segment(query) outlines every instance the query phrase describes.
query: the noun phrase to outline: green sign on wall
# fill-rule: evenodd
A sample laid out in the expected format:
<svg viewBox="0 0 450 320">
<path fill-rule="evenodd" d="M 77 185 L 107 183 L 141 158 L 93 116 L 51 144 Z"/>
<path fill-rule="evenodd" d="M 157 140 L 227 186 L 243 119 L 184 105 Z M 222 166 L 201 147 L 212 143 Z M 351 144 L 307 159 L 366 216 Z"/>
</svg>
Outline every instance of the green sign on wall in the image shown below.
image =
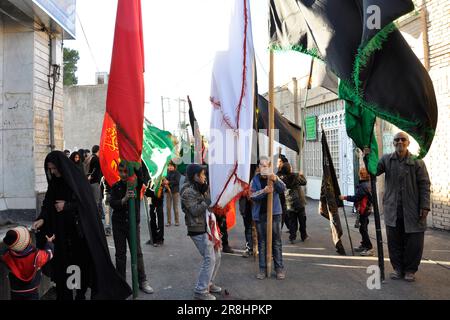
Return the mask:
<svg viewBox="0 0 450 320">
<path fill-rule="evenodd" d="M 307 141 L 316 140 L 317 138 L 317 117 L 315 116 L 307 116 L 305 120 L 306 139 Z"/>
</svg>

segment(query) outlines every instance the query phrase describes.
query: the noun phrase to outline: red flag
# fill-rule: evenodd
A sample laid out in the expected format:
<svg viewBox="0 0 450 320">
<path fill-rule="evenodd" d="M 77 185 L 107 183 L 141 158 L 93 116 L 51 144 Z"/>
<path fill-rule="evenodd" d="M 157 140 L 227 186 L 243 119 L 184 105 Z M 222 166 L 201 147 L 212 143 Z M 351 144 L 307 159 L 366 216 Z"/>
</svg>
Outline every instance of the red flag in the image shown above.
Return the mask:
<svg viewBox="0 0 450 320">
<path fill-rule="evenodd" d="M 105 121 L 107 113 L 116 125 L 117 132 L 118 146 L 121 159 L 140 163 L 143 143 L 144 97 L 144 81 L 143 77 L 144 67 L 144 57 L 141 8 L 141 4 L 140 0 L 119 0 L 118 2 L 113 49 L 107 95 Z"/>
<path fill-rule="evenodd" d="M 111 118 L 108 113 L 105 113 L 101 138 L 100 143 L 100 154 L 99 154 L 101 169 L 104 176 L 108 184 L 111 186 L 115 183 L 120 179 L 118 173 L 118 165 L 120 162 L 117 134 L 116 126 L 114 122 Z"/>
</svg>

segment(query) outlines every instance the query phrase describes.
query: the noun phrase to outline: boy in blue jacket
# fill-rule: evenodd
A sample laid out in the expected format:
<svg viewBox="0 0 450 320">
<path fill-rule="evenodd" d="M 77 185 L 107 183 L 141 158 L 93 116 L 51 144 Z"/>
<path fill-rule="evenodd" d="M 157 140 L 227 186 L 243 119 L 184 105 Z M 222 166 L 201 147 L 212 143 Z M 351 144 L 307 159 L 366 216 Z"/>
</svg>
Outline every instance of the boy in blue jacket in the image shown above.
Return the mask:
<svg viewBox="0 0 450 320">
<path fill-rule="evenodd" d="M 281 219 L 282 209 L 279 195 L 284 193 L 286 186 L 275 174 L 267 172 L 270 168 L 270 161 L 268 157 L 262 156 L 259 161 L 259 173 L 255 175 L 251 182 L 251 200 L 253 200 L 252 213 L 252 219 L 256 222 L 258 237 L 259 265 L 259 272 L 256 277 L 261 280 L 266 277 L 266 247 L 267 209 L 267 195 L 273 191 L 273 207 L 272 214 L 273 218 L 272 233 L 272 241 L 274 265 L 277 279 L 281 280 L 285 279 L 285 273 L 282 258 L 281 223 Z M 273 186 L 269 187 L 268 183 L 270 178 L 273 182 Z"/>
</svg>

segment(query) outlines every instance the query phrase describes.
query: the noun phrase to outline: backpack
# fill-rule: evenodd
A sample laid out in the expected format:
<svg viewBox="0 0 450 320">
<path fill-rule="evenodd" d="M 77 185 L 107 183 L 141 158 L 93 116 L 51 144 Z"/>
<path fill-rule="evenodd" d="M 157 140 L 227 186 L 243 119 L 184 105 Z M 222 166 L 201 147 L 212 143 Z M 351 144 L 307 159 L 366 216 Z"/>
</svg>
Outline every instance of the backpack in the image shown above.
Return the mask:
<svg viewBox="0 0 450 320">
<path fill-rule="evenodd" d="M 369 195 L 366 195 L 357 203 L 356 208 L 358 213 L 362 216 L 369 216 L 371 213 L 371 203 L 369 197 Z"/>
</svg>

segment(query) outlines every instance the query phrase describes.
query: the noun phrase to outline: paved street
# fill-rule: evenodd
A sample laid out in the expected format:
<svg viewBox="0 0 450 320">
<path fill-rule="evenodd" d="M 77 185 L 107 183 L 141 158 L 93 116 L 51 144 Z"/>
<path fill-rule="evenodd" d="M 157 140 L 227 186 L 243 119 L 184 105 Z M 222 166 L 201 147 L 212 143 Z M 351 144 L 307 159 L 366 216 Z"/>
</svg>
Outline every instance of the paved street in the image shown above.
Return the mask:
<svg viewBox="0 0 450 320">
<path fill-rule="evenodd" d="M 257 262 L 251 258 L 242 258 L 241 254 L 244 243 L 244 229 L 242 219 L 238 216 L 236 225 L 229 234 L 230 245 L 236 249 L 236 254 L 223 254 L 221 267 L 217 279 L 217 284 L 223 287 L 230 294 L 220 297 L 224 299 L 352 299 L 450 299 L 450 233 L 432 230 L 427 231 L 425 237 L 425 249 L 422 262 L 415 283 L 389 280 L 388 276 L 392 269 L 388 259 L 386 242 L 384 246 L 385 263 L 387 279 L 380 290 L 369 290 L 365 284 L 369 276 L 366 272 L 368 266 L 377 264 L 377 257 L 352 257 L 346 228 L 343 239 L 348 256 L 337 255 L 332 244 L 328 221 L 318 214 L 318 201 L 309 200 L 307 206 L 308 232 L 311 238 L 305 244 L 299 241 L 292 245 L 288 240 L 288 234 L 283 231 L 283 257 L 287 275 L 286 280 L 282 281 L 273 278 L 262 280 L 256 280 Z M 165 228 L 165 245 L 159 248 L 144 244 L 149 238 L 145 217 L 142 217 L 141 231 L 145 263 L 148 277 L 156 293 L 150 295 L 140 294 L 139 299 L 192 299 L 193 289 L 199 269 L 201 258 L 187 234 L 183 221 L 180 226 Z M 355 216 L 347 208 L 351 235 L 354 246 L 360 242 L 359 231 L 354 227 Z M 371 236 L 375 239 L 374 221 L 372 216 L 369 227 Z M 114 249 L 112 237 L 108 237 L 113 259 Z M 127 275 L 131 284 L 131 275 L 128 267 Z M 340 219 L 345 227 L 343 214 Z M 383 232 L 384 243 L 387 238 Z"/>
</svg>

